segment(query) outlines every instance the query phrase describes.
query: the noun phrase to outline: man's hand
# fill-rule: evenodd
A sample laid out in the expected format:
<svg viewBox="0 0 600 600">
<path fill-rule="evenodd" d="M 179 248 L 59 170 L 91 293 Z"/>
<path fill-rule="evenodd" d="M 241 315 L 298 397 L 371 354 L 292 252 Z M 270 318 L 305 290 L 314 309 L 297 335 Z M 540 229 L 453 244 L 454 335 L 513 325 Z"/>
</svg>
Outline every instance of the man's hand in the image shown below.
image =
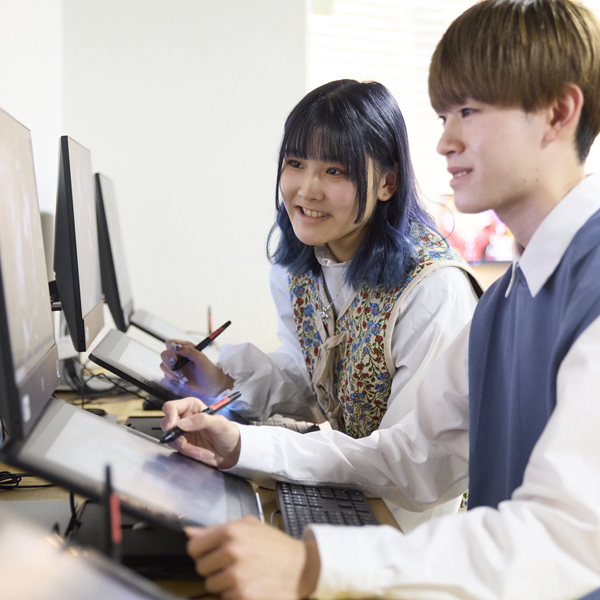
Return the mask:
<svg viewBox="0 0 600 600">
<path fill-rule="evenodd" d="M 206 578 L 205 587 L 208 592 L 218 594 L 225 600 L 297 600 L 308 597 L 316 588 L 320 569 L 318 549 L 315 541 L 299 541 L 270 526 L 261 523 L 254 516 L 221 525 L 204 528 L 185 528 L 189 537 L 187 551 L 195 562 L 197 572 Z"/>
<path fill-rule="evenodd" d="M 240 455 L 241 445 L 239 428 L 222 416 L 201 413 L 207 406 L 198 399 L 190 397 L 185 399 L 167 402 L 163 406 L 163 411 L 166 415 L 161 422 L 161 427 L 165 432 L 176 426 L 188 433 L 178 438 L 170 445 L 180 453 L 214 467 L 225 469 L 231 468 L 237 464 Z"/>
</svg>

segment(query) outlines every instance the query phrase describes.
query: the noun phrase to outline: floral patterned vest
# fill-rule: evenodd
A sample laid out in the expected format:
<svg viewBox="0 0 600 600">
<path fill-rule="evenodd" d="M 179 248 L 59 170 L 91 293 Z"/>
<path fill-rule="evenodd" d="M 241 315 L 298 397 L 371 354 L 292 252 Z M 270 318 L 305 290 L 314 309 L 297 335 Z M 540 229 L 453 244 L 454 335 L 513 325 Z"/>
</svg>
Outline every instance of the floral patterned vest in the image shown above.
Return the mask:
<svg viewBox="0 0 600 600">
<path fill-rule="evenodd" d="M 418 262 L 402 283 L 392 291 L 385 291 L 380 287 L 373 289 L 364 284 L 348 307 L 335 321 L 332 308 L 321 316 L 320 311 L 329 304 L 323 288 L 322 279 L 309 272 L 301 276 L 288 278 L 290 294 L 297 331 L 314 392 L 319 406 L 334 428 L 339 429 L 356 438 L 365 437 L 377 429 L 385 413 L 395 369 L 391 351 L 392 334 L 403 294 L 407 296 L 414 286 L 424 277 L 435 269 L 450 265 L 465 269 L 477 285 L 474 275 L 464 260 L 437 235 L 429 230 L 414 226 L 412 233 L 418 252 Z"/>
</svg>

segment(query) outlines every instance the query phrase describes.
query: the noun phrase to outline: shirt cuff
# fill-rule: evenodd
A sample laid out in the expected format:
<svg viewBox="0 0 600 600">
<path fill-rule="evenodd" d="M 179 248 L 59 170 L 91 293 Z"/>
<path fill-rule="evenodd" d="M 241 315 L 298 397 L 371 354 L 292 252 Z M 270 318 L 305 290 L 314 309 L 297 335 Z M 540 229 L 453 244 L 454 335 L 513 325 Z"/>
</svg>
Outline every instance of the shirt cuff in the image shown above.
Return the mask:
<svg viewBox="0 0 600 600">
<path fill-rule="evenodd" d="M 274 445 L 270 438 L 271 430 L 276 428 L 266 427 L 247 426 L 238 423 L 234 423 L 238 428 L 240 432 L 241 447 L 240 456 L 236 465 L 232 468 L 224 471 L 252 481 L 263 487 L 270 488 L 274 488 L 274 480 L 270 474 L 273 470 L 274 466 L 272 460 L 274 453 L 272 449 Z"/>
<path fill-rule="evenodd" d="M 398 580 L 401 568 L 396 561 L 390 561 L 390 557 L 382 557 L 378 547 L 385 538 L 392 538 L 396 543 L 402 540 L 403 534 L 393 527 L 387 525 L 358 527 L 326 525 L 313 525 L 304 530 L 304 539 L 314 538 L 318 547 L 320 563 L 320 574 L 316 590 L 310 597 L 322 600 L 329 600 L 345 598 L 371 598 L 383 596 L 387 587 Z"/>
</svg>

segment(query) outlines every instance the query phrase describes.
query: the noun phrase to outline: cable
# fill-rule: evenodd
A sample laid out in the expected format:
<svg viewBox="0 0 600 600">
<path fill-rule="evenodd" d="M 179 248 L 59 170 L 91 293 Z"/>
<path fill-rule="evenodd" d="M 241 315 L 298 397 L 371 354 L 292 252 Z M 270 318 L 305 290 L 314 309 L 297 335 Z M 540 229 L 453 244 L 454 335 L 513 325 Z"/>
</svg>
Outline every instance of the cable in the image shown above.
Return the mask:
<svg viewBox="0 0 600 600">
<path fill-rule="evenodd" d="M 278 509 L 271 513 L 269 520 L 269 524 L 272 526 L 274 526 L 273 520 L 274 522 L 274 518 L 277 514 L 281 515 L 281 511 Z"/>
<path fill-rule="evenodd" d="M 139 393 L 139 388 L 132 384 L 116 376 L 109 376 L 103 373 L 94 373 L 88 368 L 89 360 L 83 365 L 79 359 L 72 358 L 64 361 L 63 378 L 66 384 L 74 391 L 78 393 L 81 401 L 81 407 L 85 404 L 109 396 L 134 395 L 146 400 L 146 396 Z M 97 381 L 106 384 L 101 386 L 94 386 L 92 382 Z"/>
<path fill-rule="evenodd" d="M 2 471 L 0 474 L 0 490 L 8 490 L 17 488 L 24 489 L 42 488 L 55 486 L 56 484 L 51 483 L 47 484 L 29 485 L 20 485 L 21 479 L 28 477 L 36 477 L 38 476 L 26 473 L 12 473 L 8 471 Z"/>
</svg>

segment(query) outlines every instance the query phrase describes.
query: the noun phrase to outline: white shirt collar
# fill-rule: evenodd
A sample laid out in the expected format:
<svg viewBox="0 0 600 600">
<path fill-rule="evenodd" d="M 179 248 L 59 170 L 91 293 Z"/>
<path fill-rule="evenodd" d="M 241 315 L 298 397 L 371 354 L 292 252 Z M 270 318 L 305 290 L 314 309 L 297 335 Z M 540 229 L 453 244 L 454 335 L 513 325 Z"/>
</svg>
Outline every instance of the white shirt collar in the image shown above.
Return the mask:
<svg viewBox="0 0 600 600">
<path fill-rule="evenodd" d="M 326 244 L 324 245 L 315 246 L 314 249 L 315 255 L 318 261 L 322 266 L 346 267 L 348 262 L 338 262 L 333 254 L 330 250 Z"/>
<path fill-rule="evenodd" d="M 536 296 L 556 269 L 569 245 L 579 230 L 596 211 L 600 210 L 600 174 L 594 174 L 586 177 L 561 200 L 547 216 L 537 228 L 525 250 L 521 254 L 515 242 L 511 281 L 506 292 L 507 297 L 513 285 L 518 264 L 525 278 L 532 297 Z"/>
</svg>

